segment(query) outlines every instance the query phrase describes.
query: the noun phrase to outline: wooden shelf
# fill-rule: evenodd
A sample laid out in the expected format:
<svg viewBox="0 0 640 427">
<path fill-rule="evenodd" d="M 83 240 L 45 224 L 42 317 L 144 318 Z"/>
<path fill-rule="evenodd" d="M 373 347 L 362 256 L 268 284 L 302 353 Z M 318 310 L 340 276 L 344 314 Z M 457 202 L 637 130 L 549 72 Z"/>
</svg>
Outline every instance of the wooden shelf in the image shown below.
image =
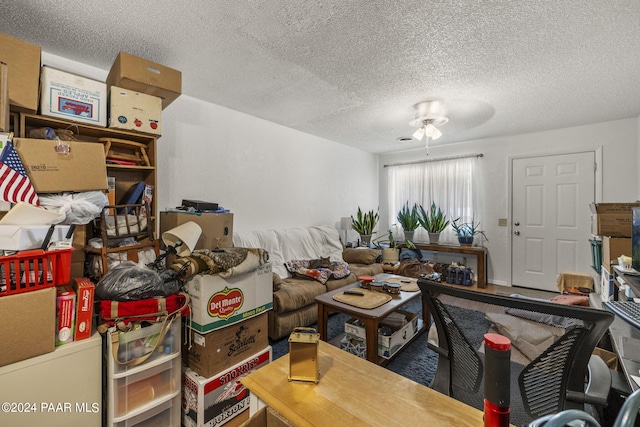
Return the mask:
<svg viewBox="0 0 640 427">
<path fill-rule="evenodd" d="M 104 144 L 101 140 L 109 140 L 111 145 L 119 147 L 125 144 L 120 141 L 128 141 L 132 147 L 136 147 L 144 153 L 144 165 L 128 165 L 106 164 L 107 175 L 116 178 L 116 187 L 115 202 L 118 203 L 129 188 L 134 184 L 141 181 L 153 186 L 154 191 L 157 187 L 156 178 L 156 145 L 158 136 L 139 132 L 106 128 L 49 117 L 31 114 L 19 113 L 19 125 L 15 132 L 18 137 L 27 138 L 30 130 L 46 127 L 54 129 L 68 129 L 73 131 L 74 136 L 78 141 Z M 151 207 L 151 214 L 153 220 L 157 217 L 157 210 L 156 205 L 152 200 Z M 152 223 L 151 227 L 156 228 L 155 223 Z"/>
</svg>

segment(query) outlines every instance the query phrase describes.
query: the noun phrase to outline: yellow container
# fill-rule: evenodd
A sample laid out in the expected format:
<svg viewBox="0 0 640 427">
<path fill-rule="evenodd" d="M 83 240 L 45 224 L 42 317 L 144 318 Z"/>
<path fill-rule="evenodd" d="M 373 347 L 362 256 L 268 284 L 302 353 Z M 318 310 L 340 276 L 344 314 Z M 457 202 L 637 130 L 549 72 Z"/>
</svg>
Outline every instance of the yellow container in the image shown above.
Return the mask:
<svg viewBox="0 0 640 427">
<path fill-rule="evenodd" d="M 288 381 L 298 380 L 319 383 L 319 363 L 318 358 L 319 336 L 315 329 L 298 327 L 294 329 L 289 338 L 289 359 L 290 367 Z"/>
</svg>

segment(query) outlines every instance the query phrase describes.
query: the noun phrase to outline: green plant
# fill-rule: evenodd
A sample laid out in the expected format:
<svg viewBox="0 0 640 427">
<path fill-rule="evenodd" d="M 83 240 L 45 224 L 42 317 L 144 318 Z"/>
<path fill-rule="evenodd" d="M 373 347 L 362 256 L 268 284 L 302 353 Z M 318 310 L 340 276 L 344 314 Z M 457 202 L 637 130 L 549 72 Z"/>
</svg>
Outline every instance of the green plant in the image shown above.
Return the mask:
<svg viewBox="0 0 640 427">
<path fill-rule="evenodd" d="M 352 228 L 357 232 L 362 235 L 371 235 L 379 219 L 379 212 L 371 210 L 365 213 L 358 206 L 358 211 L 356 217 L 351 216 L 352 222 Z"/>
<path fill-rule="evenodd" d="M 444 213 L 433 201 L 428 212 L 427 213 L 421 204 L 418 209 L 419 212 L 418 219 L 421 226 L 429 233 L 439 233 L 445 230 L 445 228 L 449 225 L 449 221 Z"/>
<path fill-rule="evenodd" d="M 397 215 L 397 220 L 399 224 L 400 224 L 404 231 L 414 231 L 420 226 L 418 208 L 416 202 L 410 210 L 409 206 L 407 201 L 404 206 L 400 210 Z"/>
<path fill-rule="evenodd" d="M 396 241 L 391 230 L 388 230 L 388 235 L 387 233 L 386 239 L 382 236 L 372 240 L 372 244 L 378 249 L 382 249 L 383 248 L 382 244 L 387 243 L 389 248 L 395 248 L 393 249 L 399 248 L 402 242 Z M 405 238 L 404 245 L 409 248 L 414 249 L 416 248 L 413 242 Z"/>
<path fill-rule="evenodd" d="M 461 218 L 457 218 L 450 224 L 456 233 L 457 237 L 471 237 L 480 234 L 488 241 L 488 239 L 483 231 L 479 229 L 480 223 L 475 223 L 474 219 L 469 223 L 457 223 Z"/>
</svg>

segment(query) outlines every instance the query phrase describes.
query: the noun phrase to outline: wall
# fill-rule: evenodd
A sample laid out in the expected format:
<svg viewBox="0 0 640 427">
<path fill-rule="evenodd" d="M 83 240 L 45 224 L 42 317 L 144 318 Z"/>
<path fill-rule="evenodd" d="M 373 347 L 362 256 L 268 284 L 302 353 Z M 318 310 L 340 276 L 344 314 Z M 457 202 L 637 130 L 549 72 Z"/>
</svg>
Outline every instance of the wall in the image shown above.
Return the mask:
<svg viewBox="0 0 640 427">
<path fill-rule="evenodd" d="M 431 145 L 429 158 L 433 158 L 471 153 L 483 153 L 484 157 L 479 159 L 479 169 L 483 187 L 485 191 L 482 210 L 483 228 L 488 238 L 488 282 L 497 284 L 510 285 L 509 227 L 498 227 L 498 218 L 510 218 L 509 193 L 509 165 L 512 157 L 534 156 L 581 151 L 593 151 L 602 146 L 602 171 L 603 180 L 601 184 L 603 193 L 602 202 L 635 201 L 640 188 L 637 176 L 639 135 L 638 118 L 633 118 L 583 126 L 529 134 L 479 140 L 443 145 Z M 386 224 L 390 215 L 385 209 L 387 197 L 387 174 L 384 165 L 399 162 L 420 160 L 426 157 L 423 150 L 413 150 L 399 153 L 380 155 L 380 181 L 381 224 Z"/>
<path fill-rule="evenodd" d="M 378 205 L 378 161 L 375 155 L 294 130 L 213 104 L 182 95 L 163 111 L 163 135 L 157 143 L 157 189 L 155 197 L 160 211 L 180 205 L 183 199 L 196 199 L 216 202 L 234 213 L 234 230 L 241 231 L 326 224 L 339 227 L 340 217 L 355 214 L 358 206 L 374 207 Z M 103 70 L 43 52 L 42 63 L 47 65 L 101 81 L 106 79 L 109 70 Z"/>
<path fill-rule="evenodd" d="M 355 214 L 358 206 L 378 206 L 378 165 L 377 156 L 199 100 L 182 95 L 163 112 L 163 136 L 158 146 L 159 208 L 179 206 L 182 199 L 197 199 L 217 202 L 234 213 L 234 230 L 239 231 L 327 224 L 339 227 L 340 217 Z"/>
</svg>

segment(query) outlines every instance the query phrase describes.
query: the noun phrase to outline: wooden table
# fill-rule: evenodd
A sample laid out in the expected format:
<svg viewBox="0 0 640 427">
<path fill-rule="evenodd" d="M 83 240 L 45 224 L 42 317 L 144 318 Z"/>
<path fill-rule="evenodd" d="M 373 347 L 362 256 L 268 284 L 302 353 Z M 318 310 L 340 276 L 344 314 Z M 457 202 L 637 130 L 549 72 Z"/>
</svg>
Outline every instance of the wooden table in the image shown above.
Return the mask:
<svg viewBox="0 0 640 427">
<path fill-rule="evenodd" d="M 284 356 L 244 377 L 241 381 L 251 392 L 252 406 L 255 396 L 297 427 L 342 426 L 483 426 L 483 412 L 422 385 L 321 341 L 319 347 L 320 380 L 318 384 L 307 382 L 288 381 L 289 365 L 289 355 Z M 420 365 L 415 369 L 424 369 Z"/>
<path fill-rule="evenodd" d="M 390 360 L 378 356 L 378 328 L 382 319 L 409 302 L 417 298 L 421 298 L 421 291 L 411 292 L 401 291 L 399 295 L 392 295 L 392 300 L 374 309 L 363 309 L 333 300 L 333 296 L 346 290 L 359 286 L 359 281 L 341 288 L 327 292 L 315 298 L 318 306 L 318 331 L 321 340 L 327 341 L 327 327 L 329 314 L 333 312 L 345 313 L 362 321 L 365 325 L 365 331 L 367 355 L 367 360 L 377 364 L 385 365 Z M 424 299 L 422 305 L 423 318 L 419 322 L 419 329 L 412 340 L 421 334 L 429 324 L 429 311 Z M 398 278 L 403 277 L 393 274 L 383 273 L 375 276 L 377 281 L 382 281 L 391 278 Z"/>
<path fill-rule="evenodd" d="M 467 246 L 455 245 L 435 244 L 421 243 L 415 242 L 416 249 L 435 252 L 456 253 L 475 256 L 477 261 L 477 265 L 476 280 L 478 288 L 487 288 L 486 271 L 486 267 L 487 249 L 483 247 Z"/>
</svg>

